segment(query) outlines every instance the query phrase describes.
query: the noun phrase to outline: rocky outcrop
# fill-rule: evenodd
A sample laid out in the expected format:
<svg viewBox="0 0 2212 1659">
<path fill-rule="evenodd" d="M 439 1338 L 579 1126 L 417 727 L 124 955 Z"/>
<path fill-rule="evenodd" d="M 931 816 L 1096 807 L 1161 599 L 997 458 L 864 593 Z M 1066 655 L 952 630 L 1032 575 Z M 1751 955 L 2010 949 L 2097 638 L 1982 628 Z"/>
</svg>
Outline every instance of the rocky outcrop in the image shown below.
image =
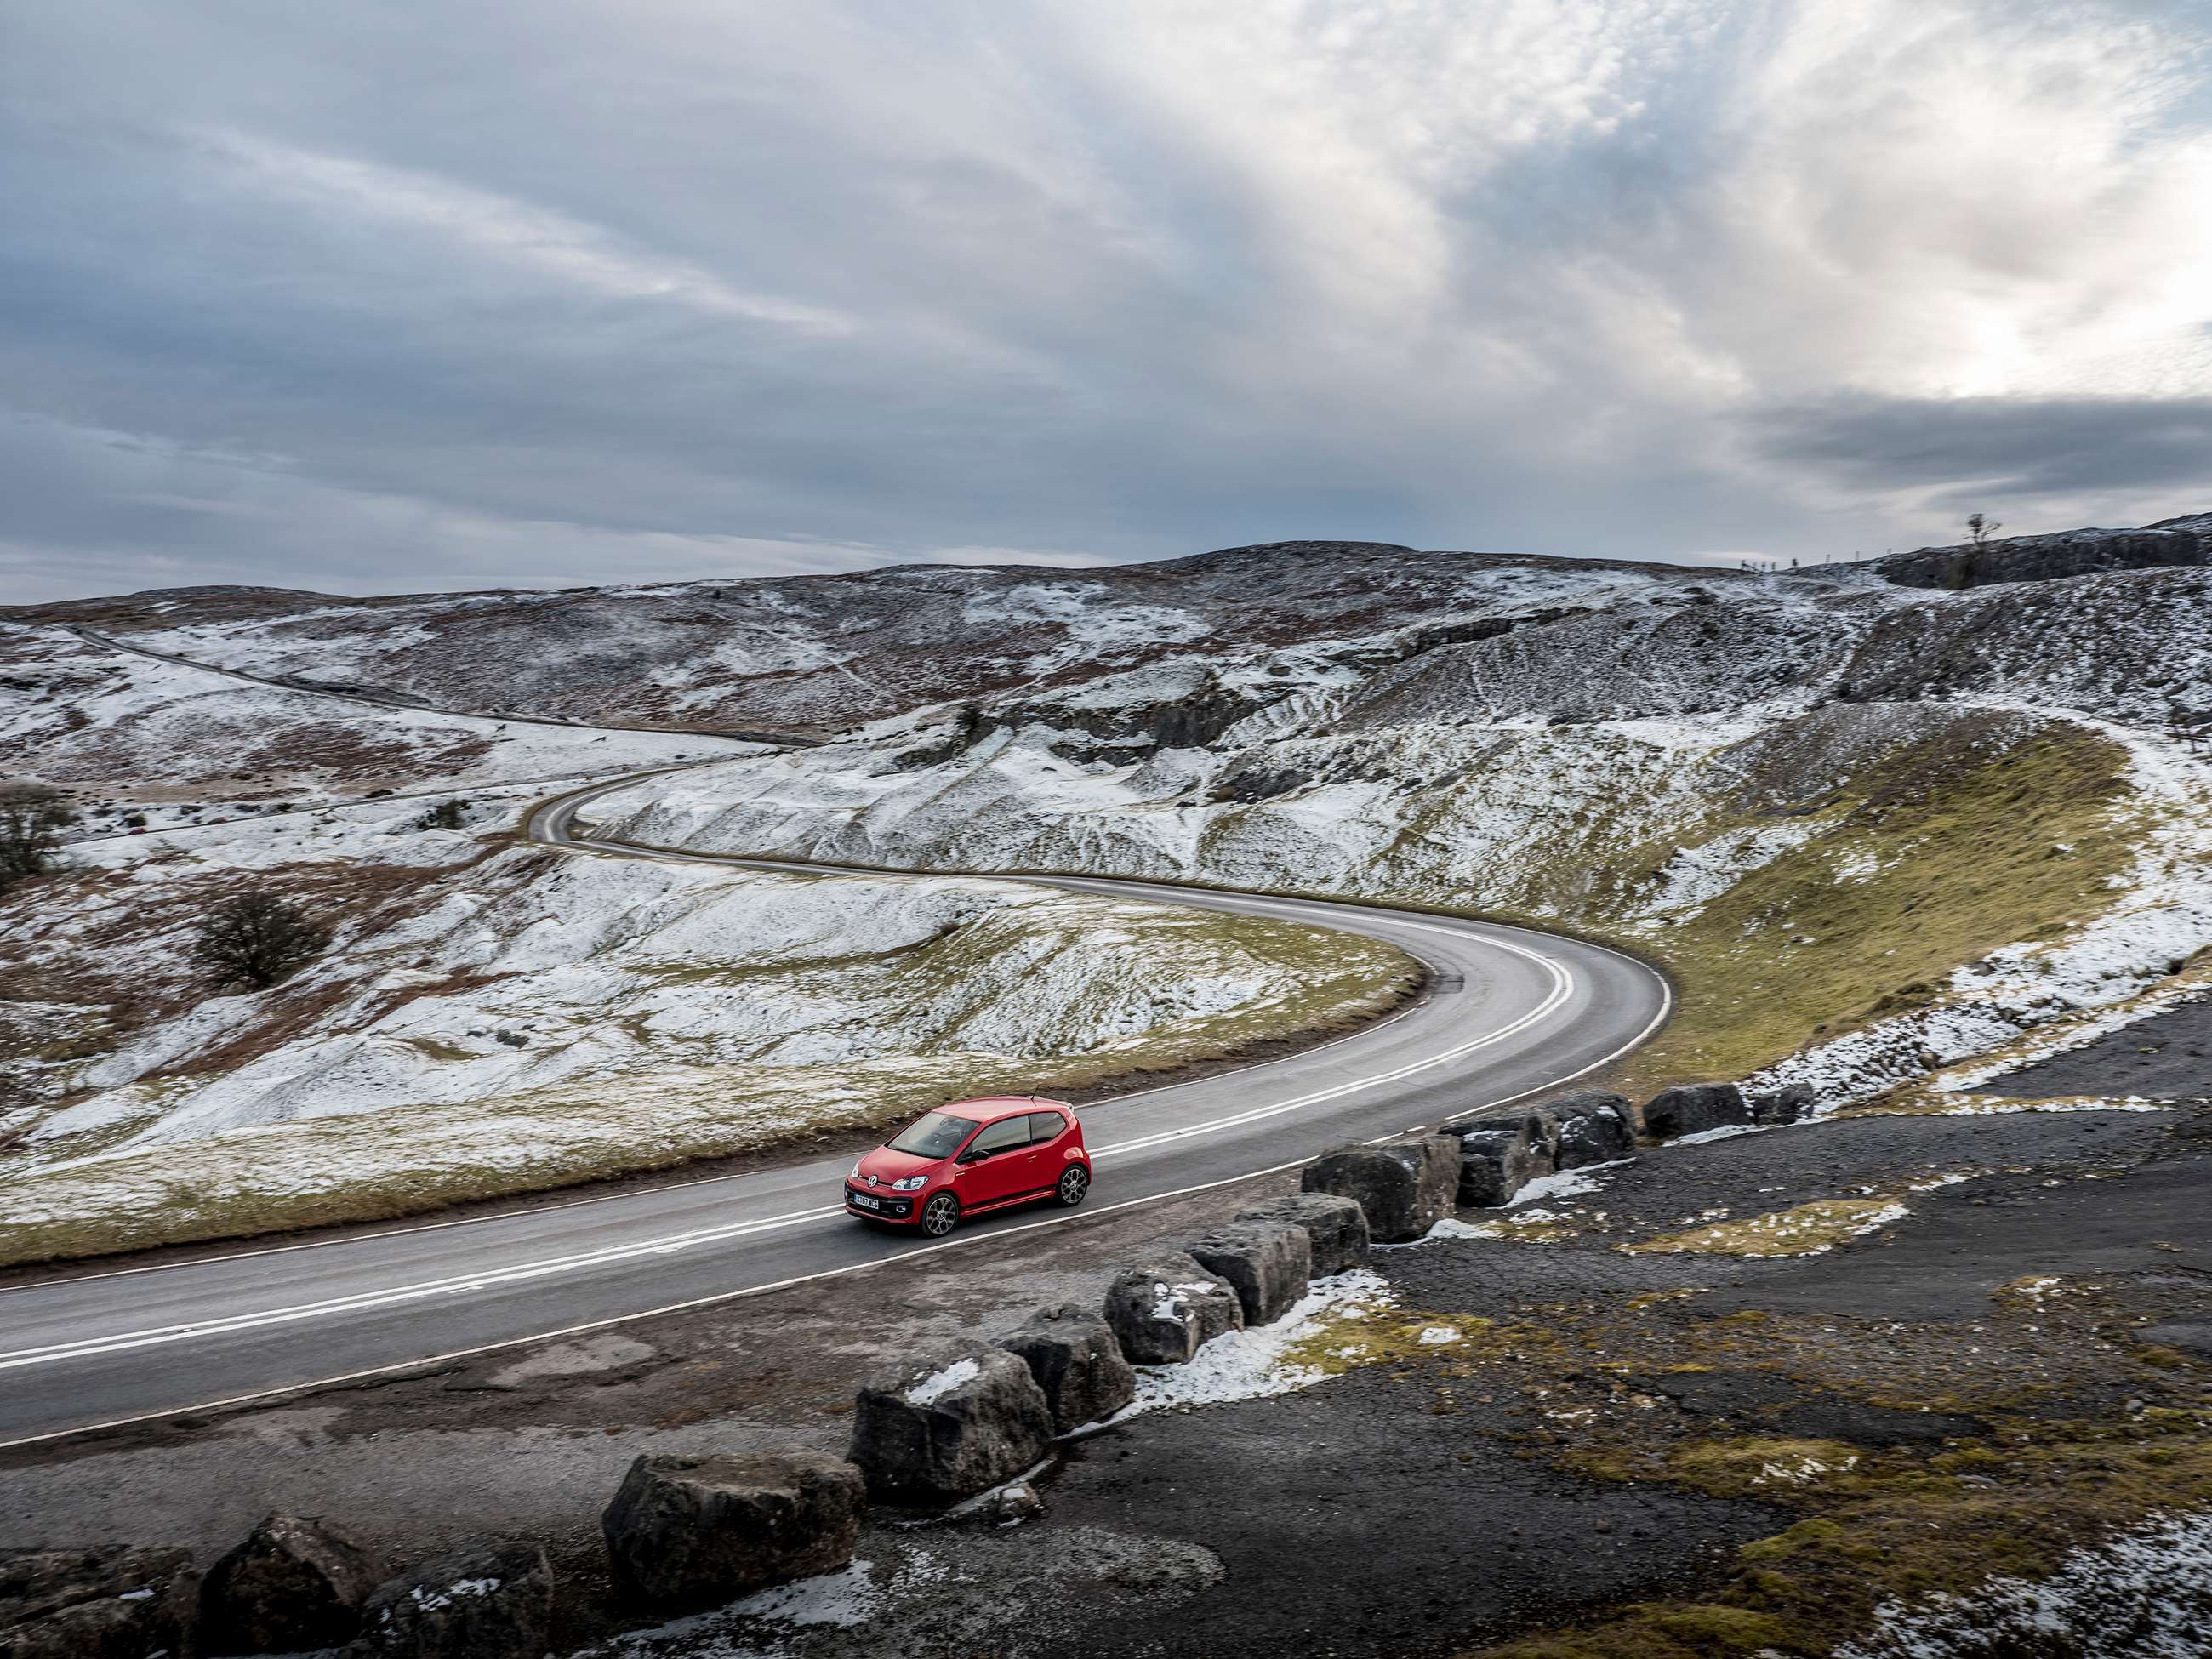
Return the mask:
<svg viewBox="0 0 2212 1659">
<path fill-rule="evenodd" d="M 854 1464 L 821 1452 L 797 1450 L 750 1455 L 639 1456 L 601 1519 L 617 1590 L 627 1598 L 666 1610 L 723 1602 L 786 1580 L 836 1570 L 850 1561 L 866 1495 L 861 1471 Z"/>
<path fill-rule="evenodd" d="M 1437 1221 L 1451 1214 L 1459 1179 L 1460 1142 L 1444 1135 L 1433 1135 L 1376 1146 L 1347 1146 L 1326 1153 L 1304 1170 L 1301 1185 L 1304 1191 L 1330 1193 L 1355 1200 L 1364 1212 L 1371 1237 L 1378 1243 L 1407 1242 L 1423 1236 Z"/>
<path fill-rule="evenodd" d="M 542 1547 L 524 1542 L 489 1542 L 464 1547 L 387 1581 L 374 1591 L 362 1608 L 361 1636 L 343 1651 L 343 1659 L 542 1659 L 548 1647 L 554 1592 L 553 1572 Z"/>
<path fill-rule="evenodd" d="M 1298 1226 L 1307 1233 L 1310 1251 L 1310 1273 L 1316 1277 L 1328 1276 L 1367 1263 L 1370 1241 L 1365 1213 L 1357 1200 L 1343 1195 L 1321 1192 L 1304 1192 L 1284 1196 L 1239 1213 L 1238 1222 L 1279 1222 Z"/>
<path fill-rule="evenodd" d="M 187 1549 L 130 1547 L 88 1551 L 44 1550 L 0 1553 L 0 1655 L 8 1659 L 145 1659 L 158 1652 L 185 1659 L 198 1654 L 200 1580 Z"/>
<path fill-rule="evenodd" d="M 1108 1290 L 1103 1315 L 1129 1361 L 1138 1364 L 1186 1364 L 1206 1341 L 1243 1325 L 1242 1306 L 1233 1289 L 1187 1254 L 1171 1251 L 1155 1255 L 1118 1273 Z"/>
<path fill-rule="evenodd" d="M 1559 1126 L 1554 1162 L 1556 1169 L 1565 1170 L 1624 1159 L 1632 1155 L 1635 1141 L 1634 1122 L 1638 1115 L 1625 1096 L 1589 1091 L 1547 1102 L 1545 1109 L 1553 1114 Z"/>
<path fill-rule="evenodd" d="M 1269 1323 L 1279 1318 L 1304 1295 L 1311 1274 L 1312 1252 L 1310 1239 L 1304 1228 L 1286 1223 L 1244 1221 L 1231 1223 L 1188 1244 L 1188 1254 L 1208 1271 L 1226 1281 L 1236 1292 L 1245 1326 Z"/>
<path fill-rule="evenodd" d="M 314 1650 L 342 1644 L 356 1633 L 363 1604 L 390 1571 L 383 1559 L 335 1523 L 315 1518 L 271 1514 L 209 1571 L 203 1594 L 204 1649 L 213 1656 Z"/>
<path fill-rule="evenodd" d="M 1104 1420 L 1135 1398 L 1136 1377 L 1111 1327 L 1103 1316 L 1073 1304 L 1040 1311 L 1000 1342 L 1000 1346 L 1023 1360 L 1046 1398 L 1055 1432 L 1064 1434 L 1083 1425 Z"/>
<path fill-rule="evenodd" d="M 1922 549 L 1867 562 L 1885 580 L 1902 586 L 1956 590 L 2009 582 L 2043 581 L 2109 571 L 2212 564 L 2212 513 L 2166 520 L 2134 530 L 2083 530 Z"/>
<path fill-rule="evenodd" d="M 870 1492 L 895 1502 L 937 1504 L 970 1497 L 1019 1474 L 1045 1456 L 1055 1435 L 1051 1407 L 1024 1359 L 1001 1347 L 977 1345 L 952 1351 L 929 1361 L 889 1367 L 871 1376 L 861 1386 L 856 1401 L 851 1459 L 863 1470 Z"/>
<path fill-rule="evenodd" d="M 1646 1104 L 1643 1113 L 1648 1133 L 1662 1140 L 1721 1127 L 1752 1124 L 1752 1110 L 1741 1089 L 1732 1082 L 1680 1086 L 1662 1091 Z"/>
</svg>

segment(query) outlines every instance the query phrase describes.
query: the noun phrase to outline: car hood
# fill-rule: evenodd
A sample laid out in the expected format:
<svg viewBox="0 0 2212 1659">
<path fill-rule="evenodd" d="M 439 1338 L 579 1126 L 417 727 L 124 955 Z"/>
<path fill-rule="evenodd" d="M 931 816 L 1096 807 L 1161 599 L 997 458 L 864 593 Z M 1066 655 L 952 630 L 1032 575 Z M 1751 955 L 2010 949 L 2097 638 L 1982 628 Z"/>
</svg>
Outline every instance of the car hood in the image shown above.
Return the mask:
<svg viewBox="0 0 2212 1659">
<path fill-rule="evenodd" d="M 860 1175 L 865 1185 L 865 1178 L 871 1175 L 885 1182 L 934 1170 L 946 1160 L 922 1158 L 893 1150 L 887 1146 L 880 1146 L 862 1158 L 859 1164 Z"/>
</svg>

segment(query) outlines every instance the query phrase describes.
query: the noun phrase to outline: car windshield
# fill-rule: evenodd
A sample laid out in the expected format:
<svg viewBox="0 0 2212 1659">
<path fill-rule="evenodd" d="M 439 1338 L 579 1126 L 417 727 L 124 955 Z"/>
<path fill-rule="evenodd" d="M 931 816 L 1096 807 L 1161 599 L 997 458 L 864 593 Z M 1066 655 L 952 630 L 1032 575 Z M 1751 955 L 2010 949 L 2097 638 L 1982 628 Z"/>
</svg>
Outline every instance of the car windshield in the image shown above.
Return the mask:
<svg viewBox="0 0 2212 1659">
<path fill-rule="evenodd" d="M 889 1149 L 922 1158 L 943 1158 L 953 1153 L 975 1126 L 975 1121 L 939 1112 L 930 1112 L 888 1143 Z"/>
</svg>

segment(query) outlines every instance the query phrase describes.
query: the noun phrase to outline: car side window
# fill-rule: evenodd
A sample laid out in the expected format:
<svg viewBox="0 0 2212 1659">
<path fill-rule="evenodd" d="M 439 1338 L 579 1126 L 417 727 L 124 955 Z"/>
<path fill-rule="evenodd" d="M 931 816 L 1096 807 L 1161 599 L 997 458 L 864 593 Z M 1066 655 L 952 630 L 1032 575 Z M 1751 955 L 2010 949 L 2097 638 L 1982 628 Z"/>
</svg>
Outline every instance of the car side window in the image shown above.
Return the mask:
<svg viewBox="0 0 2212 1659">
<path fill-rule="evenodd" d="M 1043 1145 L 1057 1138 L 1066 1127 L 1066 1121 L 1059 1114 L 1048 1112 L 1028 1115 L 1030 1144 Z"/>
<path fill-rule="evenodd" d="M 993 1154 L 1026 1146 L 1029 1142 L 1026 1117 L 1015 1117 L 990 1125 L 978 1134 L 970 1147 L 970 1154 L 976 1155 Z"/>
</svg>

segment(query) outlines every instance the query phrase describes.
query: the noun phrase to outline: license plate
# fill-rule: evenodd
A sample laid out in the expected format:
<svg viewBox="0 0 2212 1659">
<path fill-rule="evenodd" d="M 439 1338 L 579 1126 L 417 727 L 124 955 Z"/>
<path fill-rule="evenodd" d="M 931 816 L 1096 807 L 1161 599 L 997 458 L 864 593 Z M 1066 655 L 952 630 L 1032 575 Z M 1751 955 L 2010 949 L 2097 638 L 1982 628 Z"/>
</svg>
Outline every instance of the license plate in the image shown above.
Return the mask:
<svg viewBox="0 0 2212 1659">
<path fill-rule="evenodd" d="M 881 1203 L 877 1198 L 862 1194 L 854 1194 L 849 1195 L 851 1201 L 857 1206 L 872 1210 L 881 1209 Z"/>
</svg>

